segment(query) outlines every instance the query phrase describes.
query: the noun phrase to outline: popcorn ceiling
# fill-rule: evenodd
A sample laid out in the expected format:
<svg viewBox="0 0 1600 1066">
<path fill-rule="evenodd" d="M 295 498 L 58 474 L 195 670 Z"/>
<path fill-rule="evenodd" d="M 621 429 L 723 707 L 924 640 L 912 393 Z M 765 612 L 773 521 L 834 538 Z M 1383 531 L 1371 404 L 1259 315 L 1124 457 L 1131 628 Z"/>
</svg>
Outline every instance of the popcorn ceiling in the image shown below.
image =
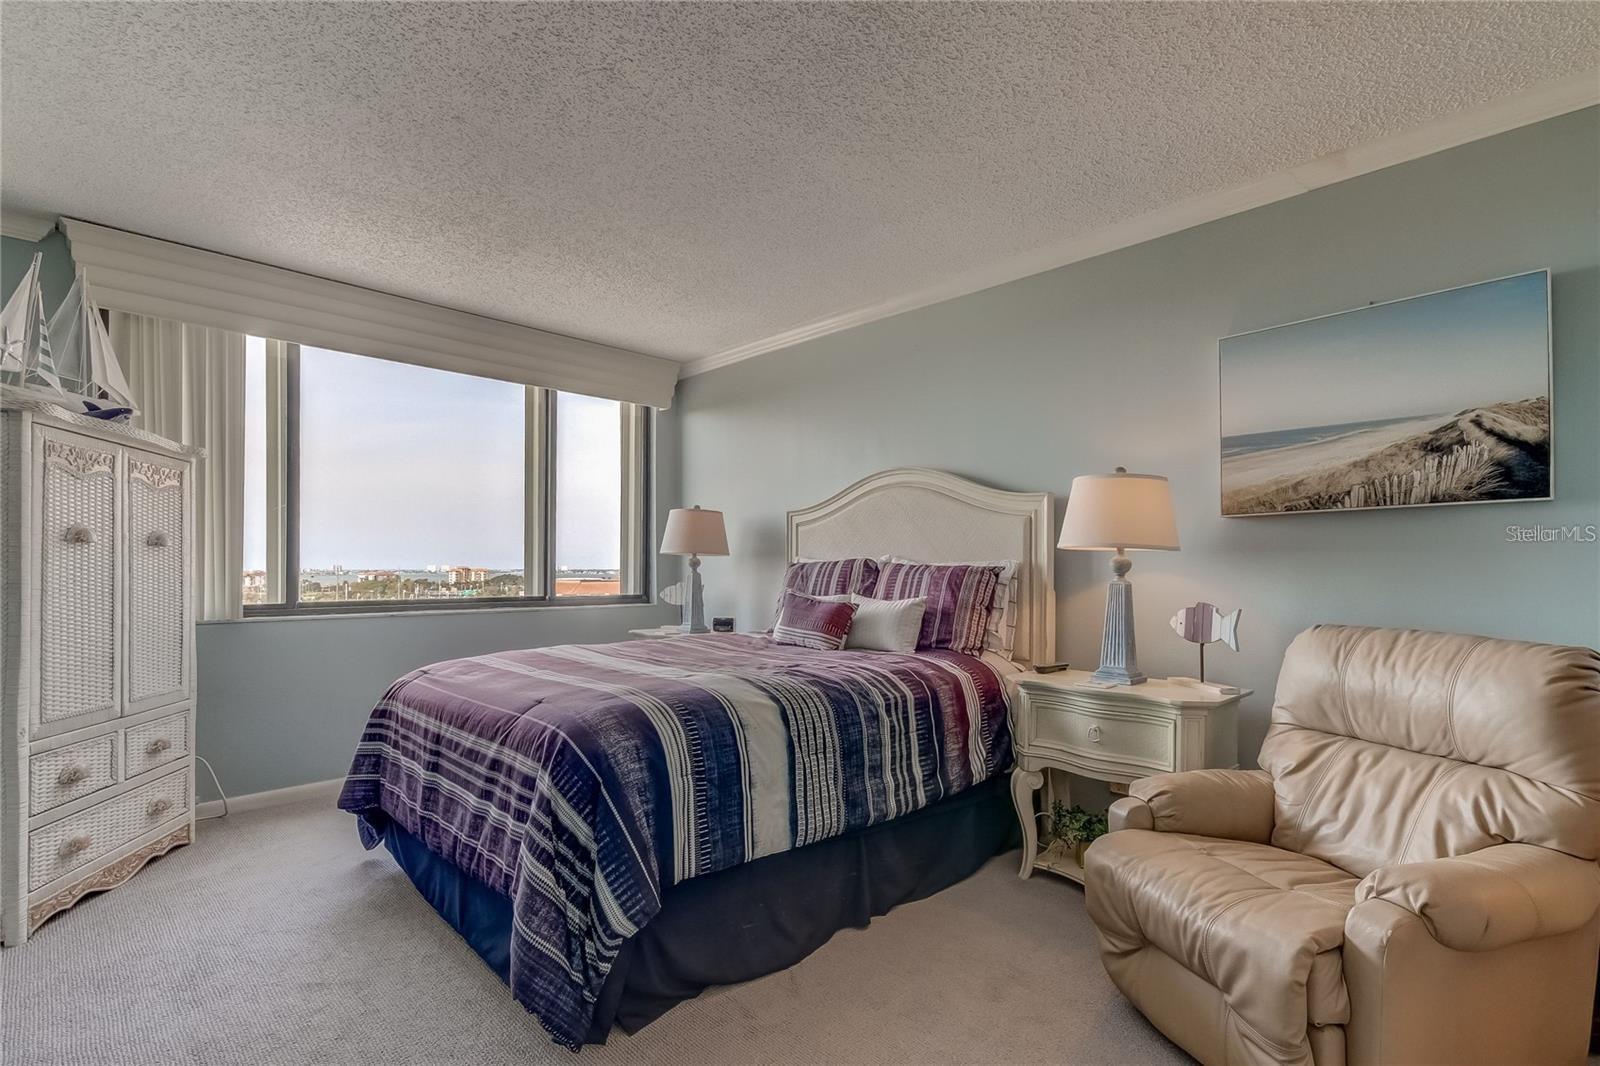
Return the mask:
<svg viewBox="0 0 1600 1066">
<path fill-rule="evenodd" d="M 1600 65 L 1600 4 L 358 4 L 42 4 L 7 0 L 0 57 L 0 181 L 6 208 L 60 213 L 652 354 L 694 359 L 969 273 L 1182 200 L 1249 182 L 1302 162 Z"/>
</svg>

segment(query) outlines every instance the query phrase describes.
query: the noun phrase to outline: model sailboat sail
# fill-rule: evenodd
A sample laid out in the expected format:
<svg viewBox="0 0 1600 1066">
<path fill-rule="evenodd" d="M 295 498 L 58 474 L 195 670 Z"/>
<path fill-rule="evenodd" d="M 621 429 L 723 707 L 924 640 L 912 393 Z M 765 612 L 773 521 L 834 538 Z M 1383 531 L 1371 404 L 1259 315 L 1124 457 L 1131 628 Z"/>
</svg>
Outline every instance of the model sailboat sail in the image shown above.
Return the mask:
<svg viewBox="0 0 1600 1066">
<path fill-rule="evenodd" d="M 105 402 L 117 407 L 133 408 L 131 392 L 116 356 L 100 310 L 89 293 L 83 273 L 80 269 L 71 289 L 48 323 L 56 372 L 63 388 L 99 404 Z"/>
<path fill-rule="evenodd" d="M 0 370 L 0 378 L 22 386 L 39 383 L 56 392 L 62 389 L 52 358 L 48 327 L 44 316 L 42 293 L 39 276 L 42 255 L 35 252 L 28 270 L 0 313 Z"/>
</svg>

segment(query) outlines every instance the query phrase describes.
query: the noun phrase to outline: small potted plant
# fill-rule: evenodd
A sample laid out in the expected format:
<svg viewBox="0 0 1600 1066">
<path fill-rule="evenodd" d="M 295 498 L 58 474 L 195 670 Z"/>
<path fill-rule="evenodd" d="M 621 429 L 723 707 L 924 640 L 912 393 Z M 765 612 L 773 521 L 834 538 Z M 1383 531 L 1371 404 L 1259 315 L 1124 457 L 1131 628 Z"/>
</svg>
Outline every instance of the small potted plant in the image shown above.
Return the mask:
<svg viewBox="0 0 1600 1066">
<path fill-rule="evenodd" d="M 1078 806 L 1068 807 L 1059 801 L 1054 801 L 1051 807 L 1049 825 L 1050 834 L 1053 839 L 1052 846 L 1059 846 L 1062 851 L 1070 853 L 1077 864 L 1082 865 L 1084 851 L 1090 843 L 1108 831 L 1105 815 L 1092 813 Z"/>
</svg>

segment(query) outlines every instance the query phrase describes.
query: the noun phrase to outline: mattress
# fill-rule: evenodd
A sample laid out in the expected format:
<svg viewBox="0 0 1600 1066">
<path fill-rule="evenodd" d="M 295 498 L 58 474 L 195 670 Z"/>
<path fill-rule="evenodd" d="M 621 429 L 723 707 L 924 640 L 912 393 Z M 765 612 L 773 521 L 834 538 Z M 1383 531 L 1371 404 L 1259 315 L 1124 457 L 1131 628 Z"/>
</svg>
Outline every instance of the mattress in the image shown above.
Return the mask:
<svg viewBox="0 0 1600 1066">
<path fill-rule="evenodd" d="M 1010 761 L 1005 684 L 993 664 L 958 653 L 821 652 L 780 645 L 760 636 L 710 635 L 608 645 L 555 647 L 472 657 L 428 666 L 398 680 L 370 714 L 339 804 L 356 815 L 363 842 L 372 847 L 396 824 L 435 855 L 512 902 L 508 979 L 514 997 L 536 1015 L 558 1043 L 577 1048 L 591 1030 L 598 997 L 622 946 L 659 912 L 668 887 L 904 816 L 987 781 Z"/>
</svg>

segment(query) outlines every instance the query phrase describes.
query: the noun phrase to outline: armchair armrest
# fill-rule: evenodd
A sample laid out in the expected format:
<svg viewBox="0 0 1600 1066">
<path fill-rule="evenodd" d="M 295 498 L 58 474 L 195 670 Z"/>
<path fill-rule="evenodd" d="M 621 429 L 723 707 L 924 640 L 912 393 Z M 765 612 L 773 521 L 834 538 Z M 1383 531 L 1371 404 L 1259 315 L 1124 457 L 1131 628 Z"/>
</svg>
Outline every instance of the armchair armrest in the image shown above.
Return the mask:
<svg viewBox="0 0 1600 1066">
<path fill-rule="evenodd" d="M 1200 770 L 1150 776 L 1132 783 L 1129 796 L 1114 802 L 1107 816 L 1110 830 L 1133 828 L 1152 829 L 1159 832 L 1177 832 L 1269 844 L 1274 822 L 1274 795 L 1271 777 L 1264 771 Z"/>
<path fill-rule="evenodd" d="M 1600 908 L 1600 865 L 1549 849 L 1521 843 L 1507 843 L 1465 855 L 1417 863 L 1396 864 L 1373 871 L 1357 887 L 1357 902 L 1382 899 L 1418 916 L 1439 944 L 1461 951 L 1487 951 L 1530 940 L 1566 933 L 1586 925 Z"/>
</svg>

